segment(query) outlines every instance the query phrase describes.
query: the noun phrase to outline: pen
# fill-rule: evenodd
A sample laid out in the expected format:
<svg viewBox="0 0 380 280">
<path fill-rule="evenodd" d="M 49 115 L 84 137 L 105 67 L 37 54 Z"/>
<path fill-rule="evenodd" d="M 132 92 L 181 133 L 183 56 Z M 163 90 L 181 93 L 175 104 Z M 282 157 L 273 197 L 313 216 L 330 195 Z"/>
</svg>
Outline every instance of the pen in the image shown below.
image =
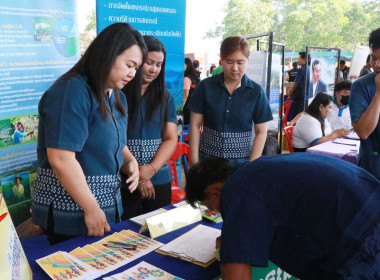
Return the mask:
<svg viewBox="0 0 380 280">
<path fill-rule="evenodd" d="M 111 241 L 106 241 L 109 243 L 116 245 L 124 246 L 137 247 L 137 245 L 133 244 L 129 244 L 121 242 Z"/>
<path fill-rule="evenodd" d="M 102 245 L 112 249 L 112 248 L 117 249 L 135 250 L 136 250 L 136 247 L 130 246 L 127 245 L 127 247 L 125 246 L 116 245 L 108 244 L 102 244 Z"/>
</svg>

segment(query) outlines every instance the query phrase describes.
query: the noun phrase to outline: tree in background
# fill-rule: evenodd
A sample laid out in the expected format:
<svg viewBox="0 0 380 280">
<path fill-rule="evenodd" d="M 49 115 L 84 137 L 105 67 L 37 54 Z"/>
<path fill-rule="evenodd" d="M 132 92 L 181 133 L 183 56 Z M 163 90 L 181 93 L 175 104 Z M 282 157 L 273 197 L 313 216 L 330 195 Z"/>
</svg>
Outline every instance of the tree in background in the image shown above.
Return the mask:
<svg viewBox="0 0 380 280">
<path fill-rule="evenodd" d="M 89 45 L 93 40 L 96 36 L 96 16 L 95 9 L 94 9 L 87 15 L 87 19 L 88 23 L 85 28 L 84 32 L 80 33 L 80 44 L 81 54 L 83 54 Z"/>
<path fill-rule="evenodd" d="M 224 8 L 226 13 L 221 25 L 206 33 L 206 38 L 217 37 L 222 35 L 223 39 L 229 36 L 236 35 L 246 36 L 264 32 L 274 31 L 274 40 L 285 44 L 288 51 L 304 50 L 306 46 L 333 47 L 338 47 L 344 50 L 352 50 L 355 44 L 359 44 L 363 45 L 367 44 L 368 38 L 370 31 L 379 27 L 380 17 L 380 0 L 354 0 L 350 1 L 344 0 L 323 0 L 319 1 L 309 0 L 275 0 L 271 1 L 267 0 L 229 0 Z"/>
</svg>

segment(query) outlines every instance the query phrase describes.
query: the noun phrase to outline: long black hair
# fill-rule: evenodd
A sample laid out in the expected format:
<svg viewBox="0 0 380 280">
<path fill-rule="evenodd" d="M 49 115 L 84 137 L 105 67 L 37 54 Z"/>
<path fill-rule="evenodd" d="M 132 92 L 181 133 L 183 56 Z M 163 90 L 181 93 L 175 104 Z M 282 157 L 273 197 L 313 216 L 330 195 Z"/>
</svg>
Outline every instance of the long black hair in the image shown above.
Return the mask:
<svg viewBox="0 0 380 280">
<path fill-rule="evenodd" d="M 143 61 L 144 63 L 146 52 L 146 47 L 142 37 L 139 32 L 130 25 L 126 23 L 115 23 L 108 26 L 101 32 L 98 35 L 89 46 L 79 61 L 67 72 L 61 76 L 58 80 L 68 79 L 74 75 L 81 74 L 85 76 L 94 96 L 98 101 L 101 113 L 104 118 L 108 117 L 106 102 L 106 83 L 117 57 L 127 49 L 135 45 L 139 46 L 143 54 Z M 115 98 L 115 104 L 118 111 L 124 115 L 127 113 L 121 101 L 118 90 L 114 90 Z M 141 69 L 138 69 L 133 80 L 141 89 Z"/>
<path fill-rule="evenodd" d="M 322 117 L 320 113 L 320 105 L 324 105 L 322 106 L 325 107 L 329 105 L 333 100 L 332 96 L 326 93 L 322 92 L 319 92 L 305 110 L 306 113 L 317 119 L 320 123 L 323 136 L 325 136 L 325 126 Z"/>
<path fill-rule="evenodd" d="M 152 36 L 143 36 L 147 48 L 147 52 L 162 52 L 164 56 L 163 62 L 161 68 L 159 75 L 149 84 L 145 93 L 143 97 L 141 97 L 141 87 L 139 91 L 134 83 L 128 85 L 122 90 L 126 95 L 128 103 L 129 113 L 129 118 L 128 125 L 129 129 L 133 129 L 135 124 L 134 120 L 136 109 L 139 105 L 143 98 L 147 98 L 148 102 L 147 119 L 151 120 L 155 111 L 161 107 L 162 109 L 162 133 L 166 132 L 165 131 L 168 118 L 167 108 L 168 106 L 168 94 L 166 89 L 165 78 L 166 50 L 162 42 L 158 39 Z M 129 94 L 133 92 L 139 93 L 138 95 L 134 94 Z"/>
<path fill-rule="evenodd" d="M 184 72 L 184 77 L 188 77 L 192 82 L 192 84 L 197 84 L 199 82 L 197 78 L 197 74 L 192 62 L 190 58 L 185 58 L 185 63 L 187 66 L 185 71 Z"/>
</svg>

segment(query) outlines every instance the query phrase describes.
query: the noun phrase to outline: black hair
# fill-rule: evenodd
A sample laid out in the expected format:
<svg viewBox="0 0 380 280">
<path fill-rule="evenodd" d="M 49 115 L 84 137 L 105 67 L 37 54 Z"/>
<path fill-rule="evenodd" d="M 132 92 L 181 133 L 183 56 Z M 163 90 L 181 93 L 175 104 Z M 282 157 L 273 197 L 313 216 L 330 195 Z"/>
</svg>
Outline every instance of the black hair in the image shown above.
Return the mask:
<svg viewBox="0 0 380 280">
<path fill-rule="evenodd" d="M 366 61 L 366 63 L 369 63 L 370 61 L 371 56 L 369 55 L 368 54 Z"/>
<path fill-rule="evenodd" d="M 371 49 L 373 51 L 379 48 L 380 48 L 380 28 L 374 30 L 370 33 L 369 40 L 369 46 Z"/>
<path fill-rule="evenodd" d="M 293 68 L 295 68 L 299 65 L 298 64 L 296 61 L 292 63 Z"/>
<path fill-rule="evenodd" d="M 352 85 L 351 81 L 347 80 L 342 80 L 344 81 L 341 81 L 335 84 L 334 89 L 334 93 L 345 89 L 349 90 L 351 89 L 351 85 Z"/>
<path fill-rule="evenodd" d="M 143 62 L 145 57 L 146 49 L 143 39 L 139 32 L 130 25 L 126 23 L 115 23 L 105 28 L 102 32 L 99 33 L 89 46 L 79 61 L 67 72 L 61 76 L 58 80 L 62 80 L 67 79 L 75 75 L 80 74 L 85 76 L 94 96 L 98 102 L 102 116 L 107 119 L 108 115 L 106 101 L 107 95 L 105 94 L 106 88 L 106 83 L 117 57 L 126 50 L 136 44 L 141 50 L 143 54 Z M 127 114 L 119 96 L 119 90 L 114 90 L 115 102 L 116 107 L 119 112 L 124 115 Z M 131 81 L 134 81 L 141 86 L 141 68 L 136 73 L 135 78 Z"/>
<path fill-rule="evenodd" d="M 325 128 L 324 123 L 319 110 L 321 104 L 325 107 L 329 105 L 333 100 L 332 96 L 326 93 L 322 92 L 319 92 L 305 110 L 306 113 L 317 119 L 320 123 L 323 136 L 325 136 L 324 129 Z"/>
<path fill-rule="evenodd" d="M 344 60 L 340 60 L 340 65 L 345 65 L 346 61 Z"/>
<path fill-rule="evenodd" d="M 128 108 L 137 108 L 141 102 L 141 98 L 147 98 L 148 100 L 148 109 L 146 113 L 147 119 L 151 120 L 155 111 L 161 107 L 162 109 L 162 133 L 164 134 L 166 127 L 168 116 L 167 112 L 168 100 L 168 94 L 166 90 L 165 77 L 166 50 L 162 42 L 158 39 L 152 36 L 143 36 L 147 48 L 147 52 L 163 52 L 164 58 L 160 72 L 156 79 L 149 84 L 145 94 L 141 97 L 141 88 L 137 97 L 134 92 L 136 88 L 126 86 L 123 90 L 126 96 L 128 103 Z M 132 116 L 128 123 L 128 128 L 132 130 L 135 124 L 133 120 L 134 116 Z"/>
<path fill-rule="evenodd" d="M 186 185 L 185 189 L 186 193 L 186 199 L 188 203 L 194 207 L 197 202 L 206 199 L 205 191 L 207 187 L 211 185 L 216 183 L 225 182 L 232 172 L 233 168 L 229 160 L 222 158 L 207 158 L 197 163 L 192 167 L 191 167 L 188 173 L 186 180 Z"/>
<path fill-rule="evenodd" d="M 199 66 L 199 61 L 198 60 L 194 60 L 193 63 L 194 68 L 198 68 Z"/>
<path fill-rule="evenodd" d="M 320 63 L 320 61 L 316 59 L 316 60 L 313 61 L 312 66 L 312 71 L 314 71 L 315 67 L 315 65 L 319 65 Z"/>
<path fill-rule="evenodd" d="M 187 66 L 185 71 L 184 72 L 184 77 L 189 77 L 193 84 L 195 84 L 197 79 L 197 74 L 195 69 L 194 68 L 193 63 L 190 58 L 185 58 L 185 63 Z"/>
<path fill-rule="evenodd" d="M 299 54 L 301 57 L 301 58 L 306 60 L 306 52 L 299 52 Z M 307 59 L 307 61 L 306 61 L 309 66 L 311 62 L 311 58 L 310 54 L 308 54 Z"/>
</svg>

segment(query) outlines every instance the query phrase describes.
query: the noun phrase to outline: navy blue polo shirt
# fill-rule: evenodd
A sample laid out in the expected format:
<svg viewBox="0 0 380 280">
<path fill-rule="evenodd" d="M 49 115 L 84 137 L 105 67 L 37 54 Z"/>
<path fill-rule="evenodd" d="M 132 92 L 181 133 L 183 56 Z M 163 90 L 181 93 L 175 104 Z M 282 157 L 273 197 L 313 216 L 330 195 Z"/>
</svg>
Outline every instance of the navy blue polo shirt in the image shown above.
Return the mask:
<svg viewBox="0 0 380 280">
<path fill-rule="evenodd" d="M 302 92 L 302 97 L 305 97 L 304 93 L 305 91 L 305 79 L 308 79 L 310 82 L 310 67 L 306 66 L 306 64 L 299 69 L 296 76 L 295 81 L 297 84 L 297 86 L 298 90 Z M 306 96 L 307 99 L 310 97 Z M 306 91 L 307 93 L 308 96 L 308 91 Z"/>
<path fill-rule="evenodd" d="M 88 233 L 84 220 L 84 213 L 64 189 L 53 172 L 47 157 L 47 148 L 54 148 L 75 151 L 75 156 L 83 171 L 89 187 L 96 198 L 101 209 L 105 212 L 108 223 L 113 225 L 116 221 L 117 207 L 121 216 L 121 204 L 119 170 L 123 163 L 122 149 L 126 146 L 127 118 L 116 109 L 114 102 L 114 92 L 107 98 L 108 120 L 101 115 L 99 105 L 84 77 L 77 75 L 67 80 L 59 80 L 46 91 L 39 102 L 39 129 L 37 155 L 38 159 L 38 165 L 37 176 L 34 187 L 32 208 L 34 223 L 47 230 L 49 206 L 53 206 L 54 229 L 55 233 L 70 235 L 79 235 Z M 127 108 L 125 95 L 119 94 L 123 105 Z"/>
<path fill-rule="evenodd" d="M 138 162 L 139 165 L 149 164 L 153 159 L 162 142 L 162 124 L 163 114 L 166 113 L 168 122 L 171 122 L 177 124 L 177 118 L 174 99 L 171 93 L 167 91 L 167 97 L 168 101 L 167 112 L 163 112 L 161 105 L 153 114 L 151 119 L 147 119 L 147 112 L 149 108 L 148 98 L 144 95 L 139 107 L 136 111 L 136 116 L 134 125 L 128 129 L 128 137 L 127 144 L 131 152 Z M 170 182 L 172 178 L 170 172 L 168 164 L 166 163 L 151 179 L 152 184 L 155 185 L 164 184 Z"/>
<path fill-rule="evenodd" d="M 364 240 L 374 229 L 380 221 L 380 182 L 370 174 L 357 166 L 335 158 L 321 155 L 304 153 L 297 153 L 260 158 L 243 164 L 229 177 L 221 191 L 220 205 L 223 222 L 221 244 L 221 263 L 245 263 L 254 266 L 266 266 L 270 260 L 292 275 L 302 279 L 325 279 L 338 268 L 343 266 Z"/>
<path fill-rule="evenodd" d="M 204 79 L 196 88 L 191 100 L 190 111 L 203 115 L 204 119 L 203 131 L 200 140 L 200 146 L 199 151 L 207 155 L 232 159 L 249 159 L 250 154 L 252 147 L 253 136 L 252 132 L 253 124 L 258 124 L 267 122 L 273 119 L 272 114 L 267 97 L 262 87 L 244 75 L 241 81 L 241 85 L 230 95 L 224 82 L 224 74 L 223 73 Z"/>
</svg>

